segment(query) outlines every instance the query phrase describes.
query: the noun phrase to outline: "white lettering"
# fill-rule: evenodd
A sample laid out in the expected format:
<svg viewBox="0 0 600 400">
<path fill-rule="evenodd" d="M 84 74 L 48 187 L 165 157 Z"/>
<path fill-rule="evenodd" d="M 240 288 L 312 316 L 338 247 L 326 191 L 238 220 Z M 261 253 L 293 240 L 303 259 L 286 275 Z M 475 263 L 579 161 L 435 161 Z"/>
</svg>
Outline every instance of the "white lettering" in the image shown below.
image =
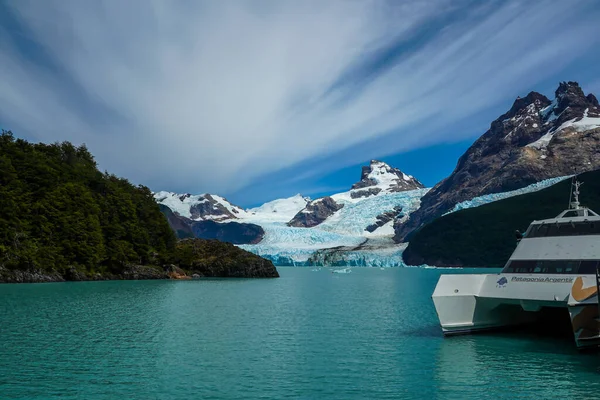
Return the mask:
<svg viewBox="0 0 600 400">
<path fill-rule="evenodd" d="M 514 276 L 511 278 L 511 282 L 524 282 L 547 283 L 572 283 L 574 278 L 572 277 L 563 277 L 559 278 L 549 277 L 528 277 Z"/>
</svg>

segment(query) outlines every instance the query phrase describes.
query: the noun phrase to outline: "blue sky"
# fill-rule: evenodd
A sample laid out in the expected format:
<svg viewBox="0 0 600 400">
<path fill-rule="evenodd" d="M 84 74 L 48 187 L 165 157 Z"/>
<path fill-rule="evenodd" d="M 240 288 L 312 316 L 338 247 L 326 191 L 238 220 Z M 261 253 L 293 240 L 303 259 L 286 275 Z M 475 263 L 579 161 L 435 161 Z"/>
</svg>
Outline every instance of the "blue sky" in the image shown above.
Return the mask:
<svg viewBox="0 0 600 400">
<path fill-rule="evenodd" d="M 0 0 L 0 126 L 32 141 L 52 142 L 65 140 L 87 144 L 102 168 L 155 190 L 198 193 L 218 193 L 245 207 L 299 192 L 313 197 L 346 189 L 360 177 L 360 166 L 372 159 L 382 159 L 431 186 L 451 172 L 459 156 L 489 127 L 490 122 L 508 109 L 516 97 L 535 89 L 551 97 L 560 80 L 578 80 L 585 91 L 600 94 L 600 2 L 593 0 L 551 1 L 363 0 L 359 1 L 275 0 L 226 1 L 142 0 L 119 1 L 65 0 Z"/>
</svg>

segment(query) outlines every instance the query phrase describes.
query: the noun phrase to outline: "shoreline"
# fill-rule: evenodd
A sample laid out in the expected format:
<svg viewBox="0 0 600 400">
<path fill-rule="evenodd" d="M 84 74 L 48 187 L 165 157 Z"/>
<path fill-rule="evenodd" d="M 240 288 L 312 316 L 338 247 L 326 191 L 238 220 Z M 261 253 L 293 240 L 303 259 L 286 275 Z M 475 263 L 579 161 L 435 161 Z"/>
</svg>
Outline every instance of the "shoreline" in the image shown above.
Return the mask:
<svg viewBox="0 0 600 400">
<path fill-rule="evenodd" d="M 28 271 L 26 270 L 11 270 L 0 267 L 0 284 L 44 283 L 84 282 L 103 281 L 144 280 L 197 280 L 205 278 L 246 278 L 250 279 L 261 278 L 277 278 L 278 274 L 273 276 L 255 275 L 248 273 L 242 273 L 237 276 L 230 276 L 207 275 L 197 271 L 187 272 L 173 264 L 162 268 L 155 266 L 131 265 L 121 274 L 98 273 L 90 274 L 85 274 L 72 268 L 63 274 L 56 272 L 48 272 L 37 270 Z"/>
</svg>

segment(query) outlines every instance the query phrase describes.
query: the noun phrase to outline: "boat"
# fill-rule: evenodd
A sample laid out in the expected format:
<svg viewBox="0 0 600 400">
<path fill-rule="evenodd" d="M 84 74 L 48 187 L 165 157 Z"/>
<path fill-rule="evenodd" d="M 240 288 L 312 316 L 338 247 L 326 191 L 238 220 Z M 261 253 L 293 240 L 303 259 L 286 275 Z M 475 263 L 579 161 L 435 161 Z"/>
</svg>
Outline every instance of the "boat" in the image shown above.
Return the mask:
<svg viewBox="0 0 600 400">
<path fill-rule="evenodd" d="M 501 272 L 494 274 L 445 274 L 440 276 L 432 297 L 444 335 L 464 334 L 529 324 L 551 331 L 567 328 L 573 334 L 576 346 L 580 349 L 600 347 L 600 329 L 598 299 L 600 256 L 600 215 L 588 208 L 581 206 L 579 199 L 581 182 L 572 179 L 569 207 L 554 218 L 532 222 L 524 234 L 517 232 L 517 246 Z"/>
</svg>

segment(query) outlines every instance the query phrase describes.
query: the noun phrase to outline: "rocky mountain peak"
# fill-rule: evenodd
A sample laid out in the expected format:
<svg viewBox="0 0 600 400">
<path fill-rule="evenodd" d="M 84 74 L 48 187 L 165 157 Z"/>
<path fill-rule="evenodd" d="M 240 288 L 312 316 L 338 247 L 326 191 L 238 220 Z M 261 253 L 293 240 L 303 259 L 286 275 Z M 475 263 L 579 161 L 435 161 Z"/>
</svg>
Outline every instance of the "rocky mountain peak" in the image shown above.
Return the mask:
<svg viewBox="0 0 600 400">
<path fill-rule="evenodd" d="M 586 109 L 597 107 L 597 99 L 594 103 L 595 98 L 592 94 L 592 101 L 585 96 L 583 91 L 577 82 L 561 82 L 555 93 L 556 97 L 553 109 L 553 113 L 557 118 L 561 124 L 574 118 L 582 117 Z"/>
<path fill-rule="evenodd" d="M 502 119 L 508 119 L 527 111 L 533 109 L 532 105 L 536 106 L 536 108 L 542 108 L 547 106 L 552 102 L 545 96 L 537 92 L 531 91 L 525 98 L 517 97 L 513 104 L 511 108 L 507 113 L 500 117 Z"/>
<path fill-rule="evenodd" d="M 489 130 L 478 139 L 459 160 L 455 169 L 450 176 L 439 183 L 421 199 L 421 206 L 406 223 L 395 224 L 396 241 L 403 241 L 415 229 L 450 210 L 458 203 L 478 196 L 518 189 L 542 180 L 600 168 L 600 110 L 596 97 L 591 94 L 586 96 L 577 82 L 561 82 L 555 93 L 556 97 L 553 101 L 533 91 L 524 98 L 517 98 L 510 110 L 492 123 Z"/>
<path fill-rule="evenodd" d="M 406 174 L 396 168 L 391 167 L 387 163 L 377 160 L 371 160 L 370 165 L 362 167 L 361 180 L 352 186 L 352 190 L 368 188 L 377 189 L 377 193 L 383 191 L 390 192 L 396 192 L 420 189 L 425 187 L 419 181 L 412 176 Z"/>
<path fill-rule="evenodd" d="M 311 201 L 307 204 L 305 208 L 300 211 L 286 224 L 291 227 L 313 227 L 319 225 L 329 217 L 339 210 L 344 207 L 344 204 L 339 204 L 332 198 L 328 196 Z"/>
<path fill-rule="evenodd" d="M 221 221 L 235 219 L 246 213 L 238 206 L 232 204 L 224 198 L 219 196 L 210 194 L 192 195 L 188 193 L 184 194 L 178 194 L 164 191 L 154 193 L 154 197 L 156 202 L 167 207 L 173 212 L 178 215 L 195 221 L 208 220 Z"/>
<path fill-rule="evenodd" d="M 555 97 L 558 99 L 569 97 L 574 98 L 580 98 L 585 97 L 584 93 L 577 81 L 570 81 L 568 82 L 560 82 L 558 87 L 555 92 Z"/>
</svg>

